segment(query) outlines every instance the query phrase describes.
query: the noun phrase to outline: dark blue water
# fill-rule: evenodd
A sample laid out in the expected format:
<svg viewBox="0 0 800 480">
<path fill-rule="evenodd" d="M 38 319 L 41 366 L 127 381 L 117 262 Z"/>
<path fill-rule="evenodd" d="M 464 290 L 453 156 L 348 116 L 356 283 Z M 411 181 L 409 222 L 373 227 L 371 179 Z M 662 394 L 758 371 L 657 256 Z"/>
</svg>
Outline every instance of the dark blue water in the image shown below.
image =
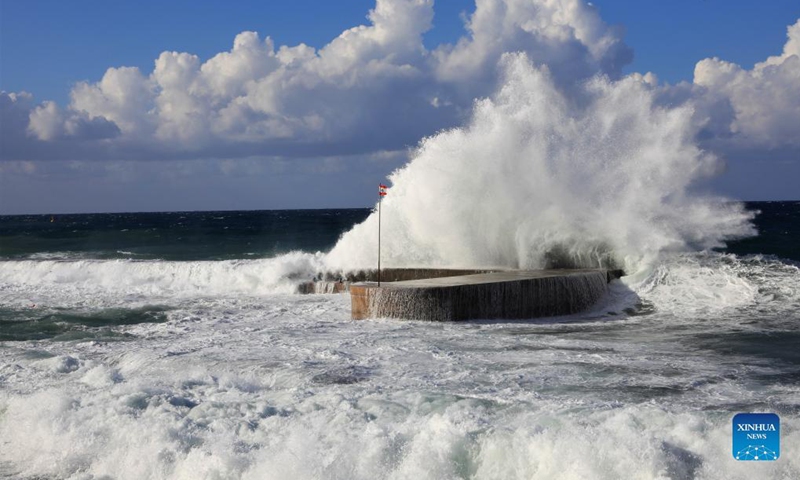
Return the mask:
<svg viewBox="0 0 800 480">
<path fill-rule="evenodd" d="M 785 202 L 746 202 L 747 209 L 758 212 L 754 222 L 759 232 L 758 236 L 730 242 L 723 251 L 739 255 L 756 254 L 774 255 L 780 258 L 800 261 L 800 201 Z"/>
<path fill-rule="evenodd" d="M 339 210 L 305 210 L 99 214 L 0 216 L 0 261 L 14 262 L 20 260 L 95 260 L 120 259 L 173 261 L 224 260 L 271 258 L 293 251 L 315 252 L 331 250 L 341 235 L 370 214 L 370 209 L 343 209 Z M 46 310 L 39 308 L 6 308 L 0 305 L 0 341 L 14 340 L 96 338 L 115 339 L 114 326 L 165 321 L 164 307 L 157 304 L 141 308 L 105 308 L 101 310 L 85 310 L 52 306 Z M 755 221 L 759 236 L 732 242 L 723 250 L 740 256 L 763 255 L 800 263 L 800 202 L 754 202 L 747 204 L 748 209 L 758 212 Z M 0 289 L 6 288 L 0 278 Z"/>
<path fill-rule="evenodd" d="M 311 252 L 329 250 L 346 230 L 365 219 L 370 213 L 370 209 L 339 209 L 335 210 L 298 210 L 142 213 L 0 216 L 0 259 L 47 258 L 81 258 L 114 259 L 118 258 L 174 260 L 207 260 L 246 259 L 271 257 L 297 250 Z"/>
<path fill-rule="evenodd" d="M 370 209 L 338 209 L 334 210 L 298 210 L 142 213 L 0 216 L 0 259 L 47 258 L 65 258 L 193 260 L 245 259 L 271 257 L 297 250 L 311 252 L 331 250 L 342 233 L 369 216 Z M 759 212 L 755 219 L 758 236 L 729 243 L 725 251 L 739 255 L 756 254 L 771 255 L 800 262 L 800 202 L 748 202 L 746 208 Z"/>
<path fill-rule="evenodd" d="M 366 438 L 386 450 L 407 435 L 418 435 L 397 447 L 401 451 L 450 455 L 451 462 L 499 454 L 501 463 L 519 464 L 542 447 L 548 456 L 584 443 L 588 464 L 577 476 L 593 478 L 609 472 L 608 466 L 654 464 L 653 469 L 629 474 L 641 478 L 745 478 L 742 468 L 730 455 L 730 420 L 738 412 L 770 412 L 780 414 L 785 448 L 772 470 L 750 470 L 754 478 L 798 478 L 797 446 L 800 441 L 800 202 L 751 203 L 759 236 L 729 243 L 726 254 L 699 252 L 665 256 L 641 282 L 615 283 L 603 309 L 572 317 L 513 322 L 482 321 L 458 324 L 388 321 L 351 322 L 348 299 L 335 295 L 291 295 L 279 285 L 316 272 L 311 254 L 280 255 L 293 250 L 328 251 L 346 229 L 368 216 L 369 210 L 345 210 L 72 215 L 0 217 L 0 478 L 7 455 L 10 479 L 28 463 L 42 465 L 75 462 L 75 473 L 21 478 L 67 478 L 94 473 L 97 466 L 117 461 L 116 450 L 137 458 L 152 451 L 194 466 L 199 459 L 227 458 L 231 466 L 261 458 L 270 467 L 283 458 L 293 467 L 313 456 L 362 459 L 362 444 L 343 450 L 369 431 L 378 436 Z M 550 472 L 558 472 L 575 459 L 563 455 Z M 388 455 L 379 454 L 375 469 L 379 478 Z M 40 443 L 46 460 L 30 462 Z M 270 447 L 292 447 L 276 455 Z M 589 457 L 599 447 L 599 464 Z"/>
</svg>

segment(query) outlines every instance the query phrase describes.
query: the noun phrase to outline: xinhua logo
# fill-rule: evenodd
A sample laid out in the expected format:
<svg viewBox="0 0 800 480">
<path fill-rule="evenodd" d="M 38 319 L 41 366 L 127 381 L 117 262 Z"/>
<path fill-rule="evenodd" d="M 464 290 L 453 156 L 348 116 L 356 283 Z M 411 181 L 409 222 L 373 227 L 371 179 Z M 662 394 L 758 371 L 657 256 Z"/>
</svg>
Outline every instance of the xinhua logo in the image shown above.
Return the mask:
<svg viewBox="0 0 800 480">
<path fill-rule="evenodd" d="M 773 461 L 778 459 L 780 455 L 780 420 L 777 414 L 769 413 L 739 413 L 732 418 L 733 457 L 737 460 L 744 461 Z"/>
</svg>

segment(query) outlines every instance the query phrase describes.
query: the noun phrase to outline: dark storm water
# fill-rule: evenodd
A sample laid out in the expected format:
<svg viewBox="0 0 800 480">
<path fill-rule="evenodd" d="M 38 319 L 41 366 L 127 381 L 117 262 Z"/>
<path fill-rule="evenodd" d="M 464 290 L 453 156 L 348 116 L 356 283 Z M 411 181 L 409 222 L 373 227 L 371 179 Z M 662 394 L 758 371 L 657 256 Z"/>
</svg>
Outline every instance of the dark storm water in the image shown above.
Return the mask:
<svg viewBox="0 0 800 480">
<path fill-rule="evenodd" d="M 364 220 L 370 214 L 370 209 L 339 209 L 335 210 L 302 210 L 138 213 L 0 216 L 0 259 L 51 258 L 83 258 L 106 259 L 128 258 L 146 260 L 205 260 L 246 259 L 271 257 L 297 250 L 311 252 L 328 250 L 335 244 L 339 236 L 355 224 Z"/>
<path fill-rule="evenodd" d="M 124 259 L 154 261 L 204 261 L 269 258 L 293 251 L 317 252 L 330 250 L 342 234 L 369 215 L 370 209 L 342 209 L 338 210 L 308 210 L 99 214 L 0 216 L 0 262 L 55 260 L 59 261 Z M 46 308 L 12 308 L 0 305 L 0 341 L 51 339 L 58 340 L 126 340 L 125 336 L 116 332 L 115 326 L 166 321 L 168 308 L 161 305 L 153 305 L 143 308 L 117 308 L 97 310 L 75 310 L 53 305 Z M 755 219 L 759 236 L 730 243 L 724 251 L 743 257 L 758 255 L 776 257 L 789 264 L 800 261 L 800 202 L 755 202 L 747 204 L 748 209 L 760 212 Z M 717 333 L 692 336 L 689 341 L 704 348 L 734 350 L 751 348 L 758 352 L 766 342 L 771 345 L 771 352 L 796 363 L 795 344 L 797 334 L 787 331 L 777 339 L 764 332 L 753 337 L 740 338 L 733 332 L 734 337 L 721 339 Z M 750 323 L 762 321 L 749 311 L 745 315 Z M 647 314 L 648 308 L 645 304 L 635 315 Z M 0 278 L 0 289 L 5 288 Z"/>
<path fill-rule="evenodd" d="M 136 213 L 0 216 L 0 259 L 61 258 L 196 260 L 247 259 L 270 257 L 297 250 L 308 252 L 326 251 L 334 246 L 340 235 L 369 215 L 371 209 L 338 209 L 334 210 L 302 210 Z M 760 235 L 752 238 L 731 242 L 725 251 L 739 255 L 756 254 L 773 255 L 785 259 L 800 261 L 800 202 L 748 202 L 746 208 L 760 212 L 754 220 Z"/>
<path fill-rule="evenodd" d="M 632 440 L 602 454 L 612 466 L 630 456 L 664 459 L 662 475 L 628 475 L 640 478 L 737 478 L 729 437 L 731 417 L 740 412 L 775 412 L 781 417 L 785 446 L 780 460 L 764 467 L 751 478 L 800 478 L 796 450 L 800 442 L 800 202 L 749 203 L 760 236 L 730 243 L 723 253 L 701 252 L 664 258 L 648 275 L 653 287 L 614 282 L 608 306 L 582 315 L 513 322 L 484 320 L 454 324 L 385 321 L 351 322 L 345 298 L 263 293 L 257 289 L 241 293 L 227 282 L 219 289 L 182 296 L 161 278 L 177 274 L 193 288 L 194 277 L 235 274 L 260 278 L 295 272 L 262 267 L 300 256 L 282 254 L 293 250 L 328 251 L 346 229 L 366 218 L 370 210 L 72 215 L 0 217 L 0 391 L 15 403 L 11 413 L 30 410 L 42 437 L 64 444 L 62 460 L 85 443 L 101 444 L 86 457 L 92 462 L 105 461 L 106 443 L 96 441 L 99 432 L 156 432 L 160 448 L 183 448 L 181 438 L 202 438 L 185 449 L 195 452 L 219 444 L 220 433 L 192 421 L 219 410 L 213 419 L 238 446 L 252 439 L 250 421 L 245 408 L 268 399 L 282 425 L 268 434 L 298 431 L 314 445 L 317 438 L 331 448 L 321 453 L 341 459 L 351 432 L 374 431 L 372 421 L 386 414 L 386 434 L 394 438 L 409 432 L 434 432 L 422 450 L 435 452 L 442 440 L 465 446 L 457 460 L 466 473 L 483 446 L 530 458 L 537 436 L 545 435 L 546 445 L 571 445 L 581 441 Z M 242 373 L 282 379 L 280 385 L 243 382 L 241 391 L 215 379 Z M 113 386 L 95 385 L 92 372 L 105 367 L 126 372 Z M 440 421 L 451 413 L 457 426 L 462 414 L 482 421 L 453 435 Z M 51 413 L 53 401 L 29 401 L 31 392 L 70 398 L 69 407 Z M 130 415 L 125 403 L 132 392 L 147 400 L 145 414 Z M 13 423 L 5 445 L 17 445 L 31 433 Z M 15 458 L 5 465 L 5 476 L 16 479 L 26 463 Z M 145 423 L 158 408 L 167 411 L 165 426 Z M 296 393 L 319 392 L 297 408 Z M 599 466 L 580 478 L 597 478 L 608 472 Z M 35 376 L 42 361 L 57 371 Z M 294 446 L 291 435 L 269 443 Z M 373 416 L 375 401 L 391 405 Z M 196 369 L 206 370 L 201 382 L 194 375 Z M 270 447 L 261 440 L 253 451 Z M 343 422 L 342 404 L 350 413 Z M 142 284 L 156 288 L 133 291 Z M 138 275 L 140 266 L 153 274 Z M 429 418 L 436 428 L 425 430 Z"/>
<path fill-rule="evenodd" d="M 747 209 L 759 212 L 754 221 L 759 233 L 756 237 L 730 242 L 724 251 L 738 255 L 757 254 L 773 255 L 785 259 L 800 261 L 800 200 L 791 202 L 746 202 Z"/>
<path fill-rule="evenodd" d="M 122 259 L 157 261 L 206 261 L 267 258 L 298 250 L 308 252 L 328 250 L 335 244 L 341 234 L 370 215 L 370 209 L 341 209 L 337 210 L 303 210 L 137 213 L 0 216 L 0 261 L 41 260 L 59 260 L 63 261 L 93 259 L 105 260 Z M 85 311 L 52 306 L 31 308 L 10 308 L 0 305 L 0 342 L 49 339 L 60 341 L 85 340 L 115 341 L 128 339 L 126 335 L 116 332 L 116 326 L 166 321 L 166 307 L 155 305 L 142 308 L 117 308 Z M 0 289 L 5 288 L 0 277 Z"/>
</svg>

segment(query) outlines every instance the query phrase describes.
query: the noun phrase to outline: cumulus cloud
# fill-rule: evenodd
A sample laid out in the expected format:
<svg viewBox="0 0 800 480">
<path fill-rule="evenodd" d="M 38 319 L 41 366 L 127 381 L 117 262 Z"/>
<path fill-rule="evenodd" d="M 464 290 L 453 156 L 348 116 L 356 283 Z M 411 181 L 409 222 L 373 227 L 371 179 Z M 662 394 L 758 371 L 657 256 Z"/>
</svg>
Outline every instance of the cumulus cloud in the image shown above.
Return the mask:
<svg viewBox="0 0 800 480">
<path fill-rule="evenodd" d="M 71 103 L 69 107 L 70 112 L 75 115 L 80 115 L 90 119 L 101 118 L 113 123 L 127 136 L 134 136 L 150 133 L 149 125 L 150 121 L 149 114 L 153 99 L 154 86 L 152 80 L 143 76 L 137 68 L 131 67 L 109 68 L 98 83 L 79 82 L 71 92 Z"/>
<path fill-rule="evenodd" d="M 96 116 L 90 117 L 74 111 L 64 112 L 53 102 L 47 101 L 32 110 L 29 115 L 28 132 L 36 136 L 41 140 L 50 141 L 65 138 L 81 140 L 94 140 L 114 137 L 120 133 L 118 126 L 113 122 L 102 116 Z"/>
<path fill-rule="evenodd" d="M 622 68 L 632 60 L 632 50 L 624 43 L 621 29 L 604 23 L 596 8 L 582 0 L 476 0 L 475 11 L 465 18 L 465 33 L 457 42 L 426 50 L 422 36 L 433 26 L 433 0 L 377 0 L 365 24 L 347 30 L 318 50 L 305 44 L 276 46 L 272 40 L 250 31 L 236 35 L 231 49 L 204 60 L 191 53 L 164 51 L 155 61 L 151 73 L 132 67 L 109 68 L 100 80 L 81 82 L 72 87 L 70 104 L 62 106 L 46 101 L 36 106 L 28 94 L 0 93 L 2 150 L 0 159 L 18 161 L 64 159 L 146 160 L 161 159 L 345 156 L 404 150 L 437 131 L 463 123 L 477 99 L 492 95 L 501 80 L 498 63 L 505 52 L 523 52 L 535 65 L 544 67 L 567 96 L 598 74 L 612 81 L 620 80 Z M 747 69 L 716 57 L 698 62 L 693 82 L 660 86 L 652 73 L 631 76 L 658 90 L 665 105 L 692 103 L 700 145 L 726 156 L 763 150 L 797 153 L 800 142 L 800 21 L 790 27 L 783 52 Z"/>
<path fill-rule="evenodd" d="M 699 89 L 697 96 L 705 97 L 704 102 L 709 120 L 718 122 L 715 129 L 719 134 L 733 138 L 737 144 L 774 148 L 785 146 L 800 147 L 800 20 L 788 28 L 788 40 L 781 55 L 770 57 L 749 70 L 733 63 L 716 58 L 702 60 L 695 66 L 694 83 Z"/>
<path fill-rule="evenodd" d="M 155 61 L 153 72 L 145 73 L 134 67 L 109 68 L 100 81 L 79 83 L 71 90 L 71 103 L 63 108 L 49 101 L 30 108 L 26 124 L 26 152 L 46 159 L 52 149 L 60 155 L 107 158 L 180 158 L 267 155 L 300 156 L 357 154 L 404 149 L 435 131 L 458 124 L 471 109 L 474 98 L 489 95 L 496 87 L 499 71 L 497 64 L 504 52 L 523 51 L 537 64 L 546 64 L 565 86 L 600 72 L 615 79 L 632 56 L 619 31 L 605 24 L 595 9 L 579 0 L 479 0 L 466 25 L 466 35 L 455 44 L 426 50 L 422 35 L 431 28 L 434 13 L 432 0 L 378 0 L 368 16 L 369 23 L 346 30 L 319 50 L 303 44 L 276 47 L 270 37 L 262 38 L 255 31 L 237 34 L 232 49 L 204 61 L 192 53 L 164 51 Z"/>
<path fill-rule="evenodd" d="M 18 92 L 20 93 L 2 91 L 0 94 L 0 118 L 2 122 L 0 129 L 0 135 L 2 135 L 3 145 L 8 145 L 16 137 L 23 135 L 27 126 L 29 116 L 32 106 L 32 95 L 26 92 Z"/>
<path fill-rule="evenodd" d="M 617 27 L 610 27 L 605 24 L 594 7 L 579 0 L 547 1 L 509 0 L 505 1 L 477 0 L 476 9 L 466 25 L 469 35 L 464 37 L 454 46 L 442 46 L 434 52 L 436 63 L 435 71 L 438 78 L 445 81 L 462 82 L 466 79 L 482 79 L 493 74 L 498 60 L 504 52 L 524 52 L 534 63 L 547 65 L 556 80 L 564 85 L 600 73 L 616 78 L 620 76 L 622 67 L 632 60 L 632 50 L 622 42 L 622 31 Z M 486 95 L 485 90 L 471 93 Z"/>
</svg>

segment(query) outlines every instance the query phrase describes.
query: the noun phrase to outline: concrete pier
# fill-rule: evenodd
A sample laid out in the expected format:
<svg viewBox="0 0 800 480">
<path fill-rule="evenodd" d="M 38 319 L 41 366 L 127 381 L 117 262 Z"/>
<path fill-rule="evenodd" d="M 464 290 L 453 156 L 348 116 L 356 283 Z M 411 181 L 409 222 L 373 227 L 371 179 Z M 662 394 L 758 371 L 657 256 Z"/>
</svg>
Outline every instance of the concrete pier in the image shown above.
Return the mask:
<svg viewBox="0 0 800 480">
<path fill-rule="evenodd" d="M 317 274 L 315 279 L 298 285 L 298 293 L 307 294 L 322 294 L 347 292 L 352 284 L 363 282 L 378 282 L 378 270 L 372 269 L 342 272 L 321 272 Z M 436 268 L 386 268 L 381 270 L 380 275 L 381 282 L 400 282 L 404 281 L 468 275 L 495 272 L 499 269 L 458 269 Z"/>
<path fill-rule="evenodd" d="M 349 284 L 353 319 L 376 318 L 382 317 L 436 321 L 453 321 L 473 319 L 523 319 L 579 313 L 591 307 L 607 292 L 609 282 L 623 274 L 620 270 L 585 269 L 581 270 L 491 271 L 437 271 L 445 274 L 431 277 L 397 281 L 385 281 L 383 275 L 380 287 L 375 281 Z M 420 270 L 414 274 L 421 275 L 426 272 Z"/>
</svg>

